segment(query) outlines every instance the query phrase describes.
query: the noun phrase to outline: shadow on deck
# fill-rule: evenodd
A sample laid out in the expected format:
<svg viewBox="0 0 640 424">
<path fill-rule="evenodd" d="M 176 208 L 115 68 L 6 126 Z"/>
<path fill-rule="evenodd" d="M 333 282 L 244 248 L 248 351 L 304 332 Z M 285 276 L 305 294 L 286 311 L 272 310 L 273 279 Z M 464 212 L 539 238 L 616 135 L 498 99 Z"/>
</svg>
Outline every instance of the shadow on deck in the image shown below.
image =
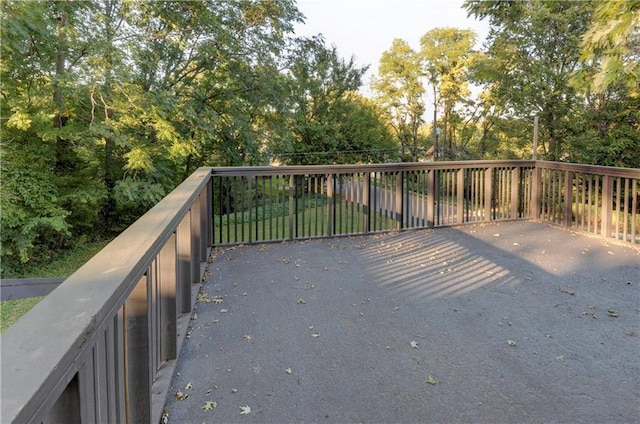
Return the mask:
<svg viewBox="0 0 640 424">
<path fill-rule="evenodd" d="M 202 288 L 188 339 L 183 346 L 166 409 L 169 423 L 201 422 L 513 422 L 639 422 L 640 410 L 640 249 L 534 222 L 504 222 L 379 235 L 227 248 L 212 252 L 211 275 Z M 240 406 L 250 406 L 250 413 L 242 416 Z M 174 395 L 180 391 L 186 398 L 179 401 Z"/>
</svg>

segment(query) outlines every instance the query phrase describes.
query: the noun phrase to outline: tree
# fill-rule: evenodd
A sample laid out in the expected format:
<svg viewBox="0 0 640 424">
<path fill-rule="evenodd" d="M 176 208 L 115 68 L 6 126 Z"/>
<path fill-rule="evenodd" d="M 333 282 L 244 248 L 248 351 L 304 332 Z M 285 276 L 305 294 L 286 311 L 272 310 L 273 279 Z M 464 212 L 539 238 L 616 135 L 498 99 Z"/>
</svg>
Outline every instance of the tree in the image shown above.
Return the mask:
<svg viewBox="0 0 640 424">
<path fill-rule="evenodd" d="M 603 0 L 598 3 L 593 15 L 593 22 L 588 30 L 582 37 L 582 60 L 588 63 L 593 63 L 595 72 L 590 75 L 586 75 L 579 73 L 578 78 L 589 78 L 590 90 L 595 93 L 602 93 L 611 85 L 617 83 L 624 84 L 632 96 L 640 96 L 640 1 L 636 0 L 619 1 L 615 0 Z"/>
<path fill-rule="evenodd" d="M 234 0 L 149 2 L 140 0 L 96 0 L 88 2 L 7 1 L 2 3 L 2 57 L 0 62 L 2 153 L 2 265 L 4 270 L 70 244 L 84 235 L 93 237 L 124 228 L 163 196 L 195 168 L 202 165 L 262 163 L 266 133 L 274 128 L 261 123 L 272 121 L 274 110 L 281 107 L 283 57 L 293 31 L 293 23 L 303 18 L 292 0 L 266 1 L 238 1 Z"/>
<path fill-rule="evenodd" d="M 433 90 L 433 124 L 434 134 L 437 138 L 437 112 L 441 107 L 442 113 L 442 144 L 444 157 L 446 152 L 455 157 L 455 128 L 454 121 L 461 121 L 461 117 L 455 113 L 455 106 L 461 101 L 465 102 L 470 93 L 468 86 L 468 71 L 473 55 L 472 49 L 475 43 L 475 33 L 470 30 L 463 30 L 455 28 L 435 28 L 422 36 L 420 41 L 421 47 L 420 55 L 424 72 Z M 435 150 L 436 157 L 440 154 L 436 145 Z"/>
<path fill-rule="evenodd" d="M 291 92 L 290 101 L 283 113 L 288 134 L 282 133 L 280 138 L 275 138 L 271 144 L 271 151 L 280 162 L 288 164 L 318 164 L 367 162 L 373 157 L 371 152 L 382 149 L 388 149 L 388 141 L 383 133 L 371 138 L 371 128 L 382 128 L 374 109 L 353 94 L 361 85 L 361 79 L 367 68 L 356 67 L 353 57 L 348 62 L 340 58 L 335 47 L 327 48 L 321 37 L 300 39 L 287 71 L 287 85 Z"/>
<path fill-rule="evenodd" d="M 376 100 L 389 116 L 389 122 L 402 149 L 402 160 L 417 161 L 420 153 L 424 148 L 419 132 L 420 126 L 424 123 L 423 116 L 425 109 L 423 96 L 425 91 L 421 79 L 420 57 L 410 48 L 407 42 L 401 39 L 395 39 L 390 48 L 382 54 L 378 71 L 378 77 L 373 80 L 372 87 L 376 94 Z"/>
<path fill-rule="evenodd" d="M 563 145 L 569 136 L 579 131 L 570 118 L 576 111 L 577 99 L 575 90 L 570 83 L 570 75 L 580 64 L 580 46 L 582 34 L 586 31 L 594 5 L 587 2 L 560 2 L 540 0 L 518 1 L 483 1 L 467 0 L 464 4 L 469 13 L 478 18 L 489 18 L 491 25 L 488 41 L 488 54 L 492 70 L 491 80 L 494 85 L 494 95 L 506 106 L 510 116 L 531 120 L 534 115 L 539 115 L 541 124 L 541 140 L 545 158 L 555 160 L 565 157 L 566 149 Z"/>
</svg>

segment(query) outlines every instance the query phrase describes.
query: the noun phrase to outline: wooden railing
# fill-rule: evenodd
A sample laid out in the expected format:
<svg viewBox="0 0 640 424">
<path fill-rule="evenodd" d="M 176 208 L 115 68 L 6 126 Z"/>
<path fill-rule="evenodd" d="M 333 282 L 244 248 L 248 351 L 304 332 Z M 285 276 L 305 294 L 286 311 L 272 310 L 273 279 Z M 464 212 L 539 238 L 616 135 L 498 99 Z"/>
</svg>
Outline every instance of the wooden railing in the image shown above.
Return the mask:
<svg viewBox="0 0 640 424">
<path fill-rule="evenodd" d="M 539 161 L 476 161 L 472 162 L 439 162 L 435 163 L 337 166 L 215 168 L 212 172 L 214 184 L 214 243 L 219 245 L 371 233 L 400 229 L 434 227 L 512 219 L 534 219 L 636 243 L 640 243 L 640 170 Z"/>
<path fill-rule="evenodd" d="M 479 161 L 343 166 L 201 168 L 69 278 L 2 335 L 1 422 L 41 422 L 158 423 L 190 315 L 209 246 L 311 238 L 517 219 L 533 219 L 640 244 L 640 170 L 533 161 Z"/>
<path fill-rule="evenodd" d="M 197 290 L 191 288 L 200 281 L 211 242 L 211 169 L 200 169 L 39 303 L 28 313 L 2 334 L 1 419 L 3 423 L 159 423 L 179 348 L 185 334 Z"/>
</svg>

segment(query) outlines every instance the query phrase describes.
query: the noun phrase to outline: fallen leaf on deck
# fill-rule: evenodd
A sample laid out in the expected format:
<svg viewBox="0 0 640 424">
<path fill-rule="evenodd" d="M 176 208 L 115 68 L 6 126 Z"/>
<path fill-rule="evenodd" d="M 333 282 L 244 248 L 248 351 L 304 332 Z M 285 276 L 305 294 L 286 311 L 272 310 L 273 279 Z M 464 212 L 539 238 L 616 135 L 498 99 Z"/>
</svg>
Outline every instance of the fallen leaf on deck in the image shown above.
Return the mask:
<svg viewBox="0 0 640 424">
<path fill-rule="evenodd" d="M 432 376 L 430 374 L 426 380 L 426 384 L 427 383 L 431 385 L 435 385 L 439 383 L 439 381 Z"/>
<path fill-rule="evenodd" d="M 413 348 L 418 348 L 419 346 L 419 344 L 414 340 L 410 342 L 410 346 Z"/>
<path fill-rule="evenodd" d="M 286 368 L 285 371 L 287 374 L 292 374 L 292 369 L 290 368 Z"/>
<path fill-rule="evenodd" d="M 245 335 L 244 334 L 244 339 L 245 341 L 249 341 L 253 340 L 253 336 L 249 334 Z"/>
<path fill-rule="evenodd" d="M 299 298 L 297 302 L 299 304 L 305 304 L 308 302 L 305 299 L 301 298 Z"/>
<path fill-rule="evenodd" d="M 181 401 L 186 399 L 190 396 L 189 395 L 182 392 L 183 391 L 177 391 L 175 395 L 176 400 L 177 400 Z"/>
<path fill-rule="evenodd" d="M 508 346 L 514 347 L 517 346 L 516 342 L 512 340 L 508 340 L 507 342 Z"/>
<path fill-rule="evenodd" d="M 613 310 L 608 310 L 607 313 L 608 316 L 613 317 L 619 317 L 619 313 L 617 311 Z"/>
<path fill-rule="evenodd" d="M 217 407 L 217 402 L 213 401 L 207 401 L 201 409 L 202 409 L 206 411 L 211 410 Z"/>
<path fill-rule="evenodd" d="M 247 414 L 251 413 L 251 408 L 247 405 L 240 407 L 241 411 L 240 414 L 243 415 L 249 415 Z"/>
<path fill-rule="evenodd" d="M 316 332 L 317 333 L 313 333 L 311 336 L 311 337 L 316 338 L 320 336 L 320 334 Z"/>
<path fill-rule="evenodd" d="M 185 387 L 184 391 L 185 389 L 185 391 L 188 390 L 189 390 L 193 388 L 193 386 L 191 382 L 189 382 Z"/>
</svg>

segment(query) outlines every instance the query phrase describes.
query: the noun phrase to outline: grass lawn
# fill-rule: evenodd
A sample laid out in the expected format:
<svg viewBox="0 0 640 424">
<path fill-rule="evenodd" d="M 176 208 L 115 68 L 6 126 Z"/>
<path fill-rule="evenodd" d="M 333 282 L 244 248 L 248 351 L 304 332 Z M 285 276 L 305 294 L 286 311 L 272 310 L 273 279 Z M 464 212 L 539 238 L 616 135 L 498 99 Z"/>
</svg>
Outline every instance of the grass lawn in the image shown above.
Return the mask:
<svg viewBox="0 0 640 424">
<path fill-rule="evenodd" d="M 62 254 L 49 262 L 35 266 L 33 270 L 23 275 L 17 276 L 14 278 L 50 278 L 67 276 L 72 274 L 106 245 L 109 241 L 98 242 L 85 244 Z M 9 300 L 0 302 L 0 333 L 4 332 L 7 328 L 15 322 L 38 303 L 44 297 L 34 297 L 21 299 Z"/>
</svg>

